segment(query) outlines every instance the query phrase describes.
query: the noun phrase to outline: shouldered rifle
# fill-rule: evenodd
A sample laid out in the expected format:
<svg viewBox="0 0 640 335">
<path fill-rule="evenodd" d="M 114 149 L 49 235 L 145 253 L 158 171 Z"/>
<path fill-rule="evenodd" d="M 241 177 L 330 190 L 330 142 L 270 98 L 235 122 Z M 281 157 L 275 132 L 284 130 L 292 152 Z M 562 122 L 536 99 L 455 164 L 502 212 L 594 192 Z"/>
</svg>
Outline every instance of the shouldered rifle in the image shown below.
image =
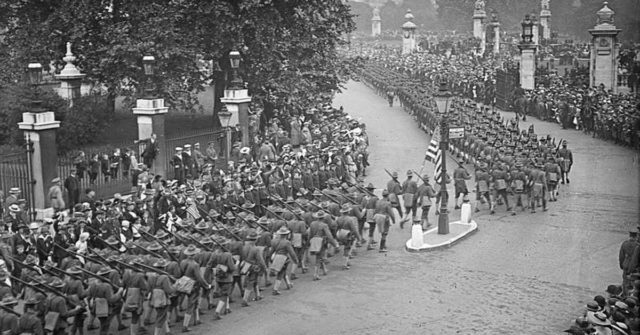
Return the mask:
<svg viewBox="0 0 640 335">
<path fill-rule="evenodd" d="M 46 291 L 42 288 L 35 285 L 29 283 L 21 279 L 11 275 L 9 275 L 9 278 L 13 281 L 20 283 L 27 287 L 29 287 L 36 291 L 45 295 L 47 294 L 47 291 Z"/>
<path fill-rule="evenodd" d="M 212 251 L 211 249 L 207 247 L 203 244 L 193 237 L 192 236 L 188 236 L 188 239 L 195 243 L 198 246 L 203 249 L 208 251 Z"/>
<path fill-rule="evenodd" d="M 121 288 L 117 286 L 110 281 L 110 280 L 103 276 L 98 275 L 94 273 L 83 268 L 80 268 L 81 271 L 86 274 L 90 276 L 108 284 L 116 291 Z"/>
<path fill-rule="evenodd" d="M 177 279 L 167 272 L 141 263 L 136 262 L 133 264 L 139 266 L 142 268 L 149 271 L 150 272 L 154 272 L 163 275 L 165 275 L 173 282 L 177 281 L 175 280 Z"/>
<path fill-rule="evenodd" d="M 153 256 L 160 258 L 164 258 L 165 257 L 155 252 L 143 247 L 140 245 L 134 242 L 132 242 L 134 246 Z"/>
<path fill-rule="evenodd" d="M 295 216 L 300 220 L 301 220 L 301 216 L 294 212 L 295 208 L 292 206 L 286 203 L 286 201 L 280 198 L 276 198 L 277 201 L 279 202 L 286 208 Z"/>
<path fill-rule="evenodd" d="M 384 170 L 391 178 L 397 182 L 399 182 L 396 177 L 395 177 L 385 168 Z"/>
<path fill-rule="evenodd" d="M 412 170 L 423 182 L 425 185 L 429 185 L 429 184 L 424 178 L 423 179 L 421 175 Z"/>
<path fill-rule="evenodd" d="M 173 261 L 178 262 L 178 259 L 168 250 L 168 246 L 166 244 L 156 237 L 145 231 L 140 231 L 144 234 L 147 235 L 156 241 L 157 241 L 160 246 L 166 251 L 169 256 Z"/>
<path fill-rule="evenodd" d="M 358 184 L 353 184 L 347 181 L 347 184 L 354 187 L 360 191 L 368 194 L 372 196 L 375 196 L 375 194 L 367 189 L 357 185 Z"/>
<path fill-rule="evenodd" d="M 16 315 L 16 316 L 21 317 L 22 315 L 11 308 L 7 306 L 1 305 L 0 304 L 0 308 L 9 313 Z"/>
<path fill-rule="evenodd" d="M 341 204 L 341 202 L 337 199 L 334 197 L 330 195 L 325 193 L 324 191 L 320 191 L 320 193 L 321 193 L 331 200 L 337 203 L 337 204 Z M 357 204 L 356 202 L 345 195 L 343 195 L 341 194 L 340 196 L 345 199 L 352 204 Z"/>
</svg>

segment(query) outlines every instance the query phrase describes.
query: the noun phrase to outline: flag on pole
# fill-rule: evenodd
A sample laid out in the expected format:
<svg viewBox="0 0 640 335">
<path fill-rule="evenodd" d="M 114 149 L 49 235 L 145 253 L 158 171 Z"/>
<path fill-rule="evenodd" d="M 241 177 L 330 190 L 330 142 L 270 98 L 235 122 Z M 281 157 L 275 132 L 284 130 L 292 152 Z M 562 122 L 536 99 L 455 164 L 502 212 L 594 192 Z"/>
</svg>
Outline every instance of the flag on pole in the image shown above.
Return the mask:
<svg viewBox="0 0 640 335">
<path fill-rule="evenodd" d="M 437 155 L 439 151 L 440 133 L 440 128 L 441 127 L 437 126 L 434 131 L 430 142 L 427 150 L 425 159 L 433 163 L 437 162 Z"/>
</svg>

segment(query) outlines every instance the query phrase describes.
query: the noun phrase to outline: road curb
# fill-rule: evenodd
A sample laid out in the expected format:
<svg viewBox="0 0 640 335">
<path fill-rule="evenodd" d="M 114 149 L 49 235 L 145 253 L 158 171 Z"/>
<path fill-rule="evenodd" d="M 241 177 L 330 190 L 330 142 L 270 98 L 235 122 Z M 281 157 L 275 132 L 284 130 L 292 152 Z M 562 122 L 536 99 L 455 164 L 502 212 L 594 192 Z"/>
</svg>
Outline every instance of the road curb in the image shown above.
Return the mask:
<svg viewBox="0 0 640 335">
<path fill-rule="evenodd" d="M 474 220 L 469 223 L 469 228 L 455 235 L 443 242 L 436 244 L 430 245 L 425 243 L 422 247 L 418 248 L 411 246 L 411 239 L 408 240 L 405 245 L 405 250 L 413 253 L 426 252 L 439 250 L 448 248 L 469 236 L 477 232 L 478 226 Z M 425 236 L 435 234 L 437 234 L 437 227 L 429 230 L 422 234 Z M 457 221 L 450 224 L 466 225 Z"/>
</svg>

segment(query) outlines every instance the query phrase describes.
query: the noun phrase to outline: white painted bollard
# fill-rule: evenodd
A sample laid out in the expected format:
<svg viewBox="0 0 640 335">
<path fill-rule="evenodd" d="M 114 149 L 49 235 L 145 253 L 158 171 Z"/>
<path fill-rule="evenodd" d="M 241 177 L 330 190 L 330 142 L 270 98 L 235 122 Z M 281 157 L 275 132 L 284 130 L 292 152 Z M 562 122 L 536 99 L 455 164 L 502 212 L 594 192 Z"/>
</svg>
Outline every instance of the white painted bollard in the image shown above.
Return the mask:
<svg viewBox="0 0 640 335">
<path fill-rule="evenodd" d="M 423 246 L 424 242 L 423 236 L 422 225 L 420 224 L 413 224 L 412 227 L 412 234 L 411 243 L 412 247 L 416 248 L 420 248 Z"/>
<path fill-rule="evenodd" d="M 467 196 L 465 195 L 463 199 L 463 203 L 461 207 L 461 220 L 460 218 L 461 223 L 470 223 L 471 217 L 471 205 Z"/>
</svg>

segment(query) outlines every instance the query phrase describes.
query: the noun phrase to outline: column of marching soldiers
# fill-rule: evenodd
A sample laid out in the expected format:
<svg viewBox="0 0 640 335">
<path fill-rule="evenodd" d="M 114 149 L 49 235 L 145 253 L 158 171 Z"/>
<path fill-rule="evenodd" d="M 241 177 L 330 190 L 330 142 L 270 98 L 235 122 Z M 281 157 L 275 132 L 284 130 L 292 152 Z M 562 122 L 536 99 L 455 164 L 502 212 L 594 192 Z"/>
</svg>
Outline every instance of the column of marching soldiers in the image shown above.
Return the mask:
<svg viewBox="0 0 640 335">
<path fill-rule="evenodd" d="M 517 119 L 507 120 L 494 110 L 470 99 L 456 96 L 450 100 L 447 114 L 449 126 L 465 127 L 465 138 L 450 140 L 449 151 L 458 163 L 453 172 L 453 178 L 447 175 L 447 184 L 453 179 L 456 209 L 460 208 L 460 201 L 464 201 L 469 192 L 466 183 L 472 177 L 464 165 L 472 164 L 474 168 L 476 199 L 480 203 L 475 205 L 475 212 L 479 212 L 485 205 L 492 215 L 498 206 L 505 205 L 506 211 L 515 216 L 519 207 L 523 212 L 528 209 L 533 213 L 541 206 L 543 211 L 547 211 L 547 201 L 557 202 L 560 184 L 570 183 L 569 175 L 574 160 L 566 140 L 552 138 L 548 135 L 539 137 L 535 133 L 534 126 L 521 130 Z M 439 131 L 439 125 L 442 116 L 431 94 L 436 90 L 435 83 L 413 78 L 405 72 L 394 70 L 394 64 L 371 62 L 367 64 L 361 74 L 362 79 L 381 95 L 386 96 L 392 104 L 396 96 L 407 112 L 411 113 L 421 129 L 431 134 Z M 422 206 L 424 221 L 431 206 L 431 200 L 414 203 Z M 436 184 L 436 190 L 430 189 L 426 193 L 435 197 L 437 209 L 440 193 Z M 449 65 L 448 70 L 464 68 L 454 63 Z M 425 199 L 418 189 L 415 199 Z M 428 185 L 428 175 L 421 178 Z M 423 222 L 423 228 L 429 228 L 429 224 Z"/>
<path fill-rule="evenodd" d="M 314 140 L 296 147 L 286 144 L 277 150 L 267 136 L 256 154 L 243 156 L 236 166 L 218 167 L 208 164 L 203 166 L 196 179 L 164 180 L 150 178 L 129 199 L 116 194 L 113 199 L 76 204 L 72 213 L 57 212 L 52 219 L 25 225 L 12 216 L 18 209 L 12 204 L 7 222 L 9 233 L 3 236 L 0 265 L 0 330 L 5 334 L 74 334 L 96 329 L 102 334 L 107 334 L 115 318 L 118 330 L 129 328 L 131 335 L 153 330 L 154 334 L 169 333 L 171 324 L 180 324 L 183 332 L 201 323 L 201 315 L 212 309 L 215 320 L 231 312 L 232 297 L 239 293 L 241 307 L 246 307 L 263 298 L 263 288 L 271 287 L 271 295 L 281 295 L 281 288 L 292 289 L 292 280 L 311 269 L 314 282 L 328 273 L 328 258 L 341 252 L 339 268 L 348 270 L 355 248 L 366 244 L 369 251 L 378 243 L 381 253 L 386 251 L 386 238 L 393 215 L 386 190 L 378 197 L 372 184 L 364 185 L 368 141 L 365 125 L 351 118 L 342 110 L 325 105 L 302 116 L 292 116 L 310 128 Z M 380 242 L 373 240 L 376 224 L 381 234 Z M 362 238 L 367 223 L 369 240 Z"/>
</svg>

